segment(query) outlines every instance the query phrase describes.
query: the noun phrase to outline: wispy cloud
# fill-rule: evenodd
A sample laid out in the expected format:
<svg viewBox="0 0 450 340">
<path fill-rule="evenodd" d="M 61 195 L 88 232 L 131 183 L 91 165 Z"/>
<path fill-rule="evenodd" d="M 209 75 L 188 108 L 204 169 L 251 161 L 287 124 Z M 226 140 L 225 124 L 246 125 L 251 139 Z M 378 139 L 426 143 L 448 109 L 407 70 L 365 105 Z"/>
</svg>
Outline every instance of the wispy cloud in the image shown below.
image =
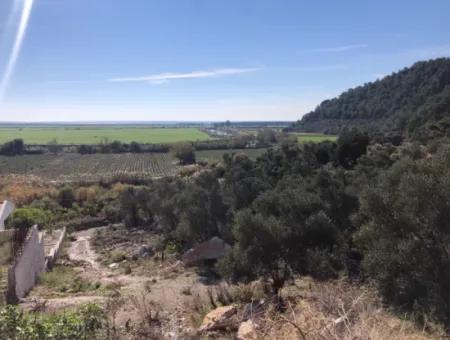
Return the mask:
<svg viewBox="0 0 450 340">
<path fill-rule="evenodd" d="M 107 81 L 114 82 L 148 82 L 152 84 L 161 84 L 166 83 L 172 80 L 187 79 L 208 78 L 228 76 L 254 72 L 261 70 L 263 68 L 222 68 L 218 69 L 203 71 L 196 71 L 184 73 L 163 73 L 145 76 L 133 77 L 129 77 L 111 78 Z"/>
<path fill-rule="evenodd" d="M 367 44 L 351 44 L 349 45 L 345 45 L 330 47 L 319 48 L 307 50 L 299 51 L 300 54 L 307 53 L 329 53 L 342 52 L 359 49 L 363 49 L 369 47 L 369 45 Z"/>
</svg>

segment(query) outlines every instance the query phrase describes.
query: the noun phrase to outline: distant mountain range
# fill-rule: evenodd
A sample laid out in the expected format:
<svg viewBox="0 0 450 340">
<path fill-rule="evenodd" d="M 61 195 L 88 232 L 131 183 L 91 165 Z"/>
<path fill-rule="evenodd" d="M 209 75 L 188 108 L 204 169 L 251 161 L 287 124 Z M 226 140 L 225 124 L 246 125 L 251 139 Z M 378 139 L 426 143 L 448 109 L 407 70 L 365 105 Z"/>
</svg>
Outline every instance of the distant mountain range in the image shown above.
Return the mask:
<svg viewBox="0 0 450 340">
<path fill-rule="evenodd" d="M 314 132 L 337 133 L 345 127 L 361 127 L 375 132 L 398 131 L 414 134 L 420 133 L 438 135 L 446 134 L 450 129 L 450 58 L 441 58 L 433 60 L 418 62 L 411 66 L 384 78 L 346 91 L 336 98 L 322 102 L 315 110 L 307 114 L 300 120 L 293 125 L 293 129 L 306 132 Z"/>
</svg>

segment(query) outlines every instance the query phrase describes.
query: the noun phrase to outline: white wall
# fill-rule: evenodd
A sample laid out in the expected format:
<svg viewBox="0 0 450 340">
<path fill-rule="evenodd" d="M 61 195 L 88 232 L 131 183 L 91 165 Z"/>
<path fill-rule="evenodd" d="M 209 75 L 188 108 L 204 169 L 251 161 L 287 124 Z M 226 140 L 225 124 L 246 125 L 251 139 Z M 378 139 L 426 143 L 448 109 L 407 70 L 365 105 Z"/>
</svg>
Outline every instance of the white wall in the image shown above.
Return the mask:
<svg viewBox="0 0 450 340">
<path fill-rule="evenodd" d="M 28 238 L 25 244 L 21 255 L 17 259 L 14 267 L 15 283 L 16 294 L 19 299 L 24 297 L 34 286 L 39 276 L 45 269 L 45 259 L 44 248 L 41 234 L 40 234 L 36 225 L 31 230 Z"/>
<path fill-rule="evenodd" d="M 5 200 L 1 206 L 0 209 L 0 231 L 5 230 L 5 226 L 4 223 L 5 221 L 8 217 L 14 210 L 14 205 L 12 202 Z"/>
<path fill-rule="evenodd" d="M 45 262 L 45 266 L 46 270 L 51 270 L 58 256 L 64 241 L 66 234 L 66 227 L 64 227 L 61 232 L 61 234 L 56 244 L 51 248 L 49 252 L 46 256 Z"/>
</svg>

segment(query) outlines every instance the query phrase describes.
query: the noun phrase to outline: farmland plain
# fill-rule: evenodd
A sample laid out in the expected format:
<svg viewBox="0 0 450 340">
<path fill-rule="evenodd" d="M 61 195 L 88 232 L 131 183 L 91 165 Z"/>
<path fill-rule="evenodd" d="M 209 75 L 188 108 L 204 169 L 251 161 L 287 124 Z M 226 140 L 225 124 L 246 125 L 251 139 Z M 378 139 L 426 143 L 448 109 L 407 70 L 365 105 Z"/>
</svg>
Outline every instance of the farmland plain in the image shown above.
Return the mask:
<svg viewBox="0 0 450 340">
<path fill-rule="evenodd" d="M 56 139 L 59 144 L 98 144 L 102 142 L 118 140 L 123 143 L 129 143 L 133 141 L 140 143 L 172 143 L 184 141 L 202 141 L 212 139 L 209 135 L 197 128 L 192 127 L 172 128 L 161 128 L 137 126 L 73 126 L 65 125 L 63 126 L 31 126 L 9 127 L 4 126 L 0 127 L 0 144 L 18 138 L 23 139 L 26 144 L 46 144 L 51 141 Z"/>
</svg>

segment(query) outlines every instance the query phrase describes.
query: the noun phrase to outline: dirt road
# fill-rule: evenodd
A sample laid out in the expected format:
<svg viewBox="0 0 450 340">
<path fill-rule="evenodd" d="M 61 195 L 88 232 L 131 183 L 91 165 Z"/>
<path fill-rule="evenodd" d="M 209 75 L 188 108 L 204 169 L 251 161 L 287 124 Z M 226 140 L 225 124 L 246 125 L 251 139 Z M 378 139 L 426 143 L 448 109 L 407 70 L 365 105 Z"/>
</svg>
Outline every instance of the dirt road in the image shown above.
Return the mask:
<svg viewBox="0 0 450 340">
<path fill-rule="evenodd" d="M 187 271 L 178 263 L 161 266 L 147 276 L 137 275 L 124 275 L 120 269 L 112 269 L 100 263 L 99 256 L 91 245 L 91 241 L 97 228 L 86 230 L 72 234 L 74 239 L 67 248 L 67 255 L 70 261 L 75 265 L 74 269 L 78 272 L 80 277 L 91 282 L 99 282 L 104 286 L 114 283 L 119 290 L 122 297 L 127 301 L 117 315 L 119 324 L 142 317 L 136 304 L 150 303 L 154 306 L 159 306 L 165 315 L 171 315 L 167 319 L 169 330 L 176 332 L 186 326 L 183 320 L 187 319 L 186 306 L 191 306 L 196 295 L 205 294 L 207 288 L 198 282 L 198 276 L 191 271 Z M 91 302 L 105 304 L 108 297 L 94 291 L 84 295 L 76 295 L 59 298 L 41 299 L 35 296 L 26 300 L 22 305 L 24 309 L 30 309 L 37 304 L 45 302 L 45 310 L 51 312 L 73 307 Z M 188 288 L 190 294 L 185 294 Z"/>
<path fill-rule="evenodd" d="M 96 270 L 100 270 L 100 265 L 97 259 L 97 254 L 93 250 L 90 245 L 90 241 L 95 230 L 96 229 L 91 229 L 83 231 L 73 234 L 76 239 L 70 246 L 67 251 L 67 254 L 70 260 L 77 261 L 87 262 L 92 268 Z"/>
</svg>

